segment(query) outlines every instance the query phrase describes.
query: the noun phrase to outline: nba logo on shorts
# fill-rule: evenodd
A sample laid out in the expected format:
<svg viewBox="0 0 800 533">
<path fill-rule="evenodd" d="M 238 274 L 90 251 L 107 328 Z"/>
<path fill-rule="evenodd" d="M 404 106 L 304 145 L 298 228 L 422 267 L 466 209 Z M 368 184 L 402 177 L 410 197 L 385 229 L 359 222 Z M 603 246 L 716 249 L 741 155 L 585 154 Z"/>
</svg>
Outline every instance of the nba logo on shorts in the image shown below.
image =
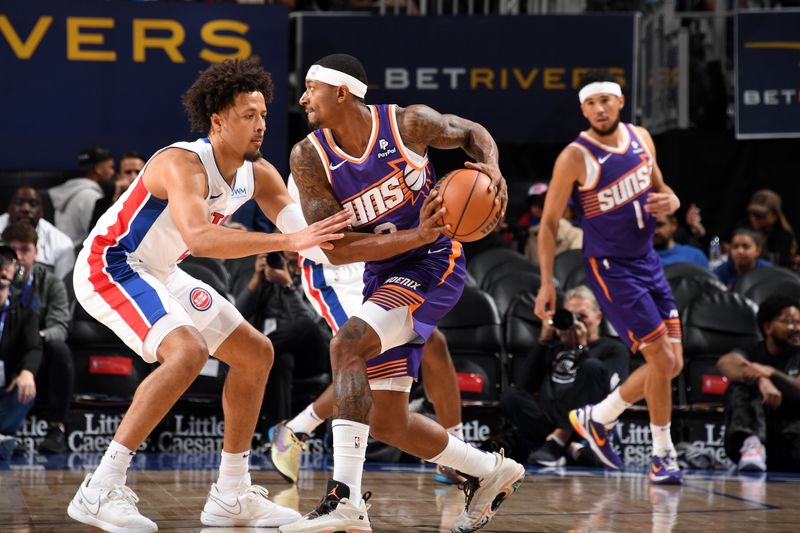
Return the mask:
<svg viewBox="0 0 800 533">
<path fill-rule="evenodd" d="M 190 300 L 191 304 L 196 310 L 200 311 L 204 311 L 208 310 L 211 306 L 212 302 L 212 298 L 208 291 L 202 288 L 196 288 L 191 291 L 190 296 Z"/>
<path fill-rule="evenodd" d="M 354 436 L 354 447 L 356 448 L 360 448 L 361 443 L 361 439 L 360 436 Z"/>
</svg>

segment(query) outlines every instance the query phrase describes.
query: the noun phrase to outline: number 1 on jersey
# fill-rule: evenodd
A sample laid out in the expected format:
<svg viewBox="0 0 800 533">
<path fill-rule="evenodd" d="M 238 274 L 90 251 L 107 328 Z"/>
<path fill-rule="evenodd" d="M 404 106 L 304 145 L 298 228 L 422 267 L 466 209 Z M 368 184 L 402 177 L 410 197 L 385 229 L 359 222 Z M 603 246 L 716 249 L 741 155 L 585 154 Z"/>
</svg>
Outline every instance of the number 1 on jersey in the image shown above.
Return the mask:
<svg viewBox="0 0 800 533">
<path fill-rule="evenodd" d="M 638 229 L 644 229 L 645 226 L 643 218 L 642 209 L 639 200 L 635 200 L 633 203 Z"/>
</svg>

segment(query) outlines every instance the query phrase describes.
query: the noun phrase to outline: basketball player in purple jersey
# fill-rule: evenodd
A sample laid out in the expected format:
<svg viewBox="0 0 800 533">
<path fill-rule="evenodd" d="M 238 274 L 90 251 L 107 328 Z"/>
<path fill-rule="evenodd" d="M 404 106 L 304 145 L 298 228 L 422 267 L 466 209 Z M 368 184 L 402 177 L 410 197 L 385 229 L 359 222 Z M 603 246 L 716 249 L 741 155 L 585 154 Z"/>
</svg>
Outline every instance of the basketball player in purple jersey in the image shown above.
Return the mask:
<svg viewBox="0 0 800 533">
<path fill-rule="evenodd" d="M 466 273 L 461 245 L 440 234 L 446 228 L 436 222 L 443 213 L 426 147 L 460 148 L 479 162 L 466 164 L 489 175 L 503 212 L 507 201 L 505 183 L 498 167 L 497 147 L 487 130 L 478 124 L 419 105 L 401 109 L 392 105 L 364 105 L 368 79 L 361 64 L 352 56 L 336 53 L 313 64 L 306 75 L 306 90 L 300 100 L 313 132 L 293 148 L 290 158 L 291 171 L 298 187 L 303 211 L 308 222 L 318 221 L 344 207 L 351 212 L 354 231 L 347 233 L 326 256 L 334 264 L 365 261 L 364 303 L 343 325 L 330 344 L 336 407 L 333 421 L 334 471 L 325 496 L 316 509 L 298 521 L 281 527 L 281 533 L 331 531 L 372 532 L 367 514 L 366 496 L 361 496 L 361 481 L 368 434 L 418 457 L 459 470 L 469 476 L 467 504 L 451 530 L 457 532 L 475 531 L 487 524 L 504 498 L 512 493 L 524 478 L 524 467 L 502 455 L 482 452 L 451 435 L 440 425 L 408 410 L 408 394 L 419 367 L 422 346 L 442 316 L 452 308 L 462 293 Z"/>
<path fill-rule="evenodd" d="M 302 285 L 307 298 L 319 315 L 324 318 L 334 335 L 363 304 L 364 275 L 365 267 L 363 262 L 342 265 L 320 264 L 300 254 L 298 261 L 302 268 Z M 464 435 L 461 414 L 461 400 L 457 375 L 444 335 L 435 329 L 424 344 L 421 365 L 422 376 L 435 376 L 423 381 L 425 393 L 433 405 L 437 421 L 450 433 L 464 441 Z M 334 404 L 333 386 L 329 385 L 320 396 L 289 421 L 282 421 L 268 430 L 271 443 L 269 451 L 273 465 L 287 481 L 296 482 L 299 476 L 302 452 L 305 448 L 304 441 L 326 419 L 333 416 Z M 442 483 L 451 484 L 462 483 L 465 479 L 452 469 L 439 464 L 434 479 Z M 286 185 L 292 199 L 299 203 L 299 192 L 291 174 Z"/>
<path fill-rule="evenodd" d="M 556 295 L 552 280 L 557 223 L 571 195 L 584 233 L 584 254 L 587 279 L 605 315 L 631 351 L 642 351 L 646 363 L 631 374 L 627 380 L 600 403 L 574 410 L 569 414 L 573 426 L 589 443 L 593 451 L 604 464 L 619 469 L 623 464 L 611 445 L 608 434 L 621 413 L 632 404 L 645 398 L 649 409 L 653 442 L 652 464 L 648 475 L 653 483 L 680 483 L 682 479 L 670 435 L 671 402 L 671 380 L 680 373 L 683 365 L 680 324 L 675 303 L 652 244 L 656 216 L 674 213 L 681 204 L 672 189 L 665 184 L 656 160 L 654 143 L 646 129 L 630 124 L 620 124 L 620 111 L 624 104 L 621 88 L 614 77 L 604 71 L 592 71 L 583 78 L 579 95 L 582 113 L 591 126 L 565 148 L 557 158 L 545 204 L 538 244 L 542 283 L 534 310 L 541 319 L 549 319 L 555 307 Z"/>
</svg>

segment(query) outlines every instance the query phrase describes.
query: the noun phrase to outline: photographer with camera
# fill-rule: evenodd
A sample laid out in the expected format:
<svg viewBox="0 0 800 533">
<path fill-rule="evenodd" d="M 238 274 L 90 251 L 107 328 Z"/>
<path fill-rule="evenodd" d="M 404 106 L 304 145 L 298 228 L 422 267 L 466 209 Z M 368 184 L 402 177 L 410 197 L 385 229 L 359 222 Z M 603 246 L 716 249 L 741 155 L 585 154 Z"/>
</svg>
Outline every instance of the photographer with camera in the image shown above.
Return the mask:
<svg viewBox="0 0 800 533">
<path fill-rule="evenodd" d="M 36 396 L 35 376 L 42 361 L 42 345 L 38 327 L 38 319 L 30 308 L 23 306 L 17 298 L 12 299 L 10 295 L 11 285 L 24 277 L 26 271 L 18 264 L 16 251 L 4 243 L 0 243 L 0 459 L 8 458 L 15 446 L 15 435 L 24 422 Z"/>
<path fill-rule="evenodd" d="M 279 421 L 291 418 L 291 386 L 294 375 L 311 376 L 329 371 L 329 347 L 330 335 L 317 321 L 317 314 L 304 299 L 303 292 L 290 272 L 286 258 L 280 251 L 257 255 L 255 259 L 255 270 L 249 282 L 237 295 L 235 305 L 246 319 L 271 340 L 275 356 L 262 406 L 261 418 L 267 429 Z"/>
<path fill-rule="evenodd" d="M 523 455 L 528 455 L 528 462 L 548 466 L 565 465 L 567 454 L 578 463 L 591 459 L 591 454 L 582 454 L 581 445 L 576 443 L 568 447 L 574 433 L 567 413 L 576 407 L 601 400 L 628 376 L 630 353 L 619 340 L 599 336 L 602 314 L 591 290 L 585 286 L 579 286 L 567 292 L 563 307 L 554 313 L 551 323 L 543 323 L 537 349 L 526 358 L 521 372 L 515 378 L 514 387 L 501 397 L 501 408 L 507 419 L 513 426 Z"/>
</svg>

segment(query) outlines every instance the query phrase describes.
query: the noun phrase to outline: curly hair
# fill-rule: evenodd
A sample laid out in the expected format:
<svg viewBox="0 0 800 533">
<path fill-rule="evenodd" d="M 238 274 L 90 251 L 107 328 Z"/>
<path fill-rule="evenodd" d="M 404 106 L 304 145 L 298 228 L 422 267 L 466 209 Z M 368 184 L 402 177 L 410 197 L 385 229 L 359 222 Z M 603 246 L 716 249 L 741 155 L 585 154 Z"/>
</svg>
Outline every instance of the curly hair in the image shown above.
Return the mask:
<svg viewBox="0 0 800 533">
<path fill-rule="evenodd" d="M 773 294 L 768 297 L 760 304 L 757 315 L 757 323 L 760 331 L 764 334 L 764 325 L 768 322 L 772 322 L 781 314 L 784 309 L 791 307 L 796 307 L 800 308 L 800 301 L 790 296 L 782 294 Z"/>
<path fill-rule="evenodd" d="M 237 94 L 257 91 L 262 93 L 267 104 L 271 103 L 272 99 L 273 85 L 271 75 L 260 66 L 257 58 L 252 57 L 244 60 L 235 59 L 212 65 L 200 73 L 198 78 L 183 96 L 183 104 L 188 116 L 193 130 L 206 133 L 210 130 L 211 124 L 210 118 L 212 114 L 221 112 L 233 104 Z"/>
</svg>

